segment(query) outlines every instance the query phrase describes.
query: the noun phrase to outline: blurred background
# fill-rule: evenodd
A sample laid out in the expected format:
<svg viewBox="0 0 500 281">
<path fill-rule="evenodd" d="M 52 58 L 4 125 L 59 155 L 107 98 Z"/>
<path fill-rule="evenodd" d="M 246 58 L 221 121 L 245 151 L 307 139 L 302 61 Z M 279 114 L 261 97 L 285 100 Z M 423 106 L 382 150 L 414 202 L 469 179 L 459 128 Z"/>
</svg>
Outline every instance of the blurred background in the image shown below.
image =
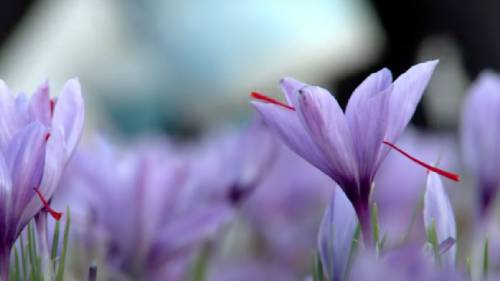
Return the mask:
<svg viewBox="0 0 500 281">
<path fill-rule="evenodd" d="M 118 0 L 36 0 L 5 1 L 0 10 L 0 77 L 15 91 L 33 91 L 42 80 L 50 79 L 53 95 L 57 94 L 67 79 L 77 75 L 83 84 L 87 107 L 87 127 L 111 131 L 121 135 L 131 136 L 141 132 L 166 132 L 184 136 L 192 136 L 209 127 L 228 122 L 239 122 L 248 118 L 251 112 L 248 95 L 251 90 L 263 91 L 272 96 L 281 97 L 277 81 L 284 76 L 290 76 L 331 89 L 344 105 L 352 90 L 370 73 L 386 65 L 396 77 L 416 62 L 437 57 L 441 62 L 414 120 L 418 126 L 433 129 L 455 129 L 463 95 L 469 82 L 484 68 L 500 69 L 500 18 L 495 13 L 500 10 L 500 0 L 413 0 L 407 1 L 369 0 L 276 0 L 234 1 L 224 0 L 146 1 Z"/>
</svg>

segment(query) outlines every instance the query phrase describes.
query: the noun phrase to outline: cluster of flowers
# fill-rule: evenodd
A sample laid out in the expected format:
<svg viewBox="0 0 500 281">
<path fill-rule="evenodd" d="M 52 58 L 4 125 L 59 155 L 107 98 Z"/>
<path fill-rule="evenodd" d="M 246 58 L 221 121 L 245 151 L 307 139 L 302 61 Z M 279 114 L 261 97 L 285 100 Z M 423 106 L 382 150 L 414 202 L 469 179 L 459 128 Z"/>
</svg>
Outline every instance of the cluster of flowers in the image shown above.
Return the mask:
<svg viewBox="0 0 500 281">
<path fill-rule="evenodd" d="M 30 98 L 24 94 L 13 95 L 4 83 L 0 85 L 0 280 L 79 280 L 92 262 L 87 279 L 95 280 L 98 267 L 101 280 L 316 280 L 494 280 L 500 265 L 491 253 L 496 241 L 486 239 L 493 228 L 495 197 L 500 181 L 497 163 L 500 158 L 500 126 L 493 121 L 500 113 L 500 77 L 487 72 L 472 86 L 464 108 L 461 130 L 463 157 L 478 185 L 477 212 L 470 240 L 458 237 L 454 211 L 443 184 L 442 177 L 455 185 L 460 176 L 440 168 L 444 166 L 457 167 L 458 159 L 452 159 L 453 140 L 447 136 L 430 136 L 410 129 L 403 135 L 437 64 L 432 61 L 415 65 L 394 81 L 389 70 L 385 69 L 371 75 L 355 89 L 344 112 L 327 90 L 288 78 L 280 81 L 287 103 L 281 102 L 257 92 L 251 94 L 257 115 L 244 129 L 214 132 L 197 141 L 181 142 L 161 137 L 143 139 L 132 144 L 118 145 L 98 136 L 76 148 L 83 128 L 84 109 L 80 86 L 77 80 L 67 82 L 57 100 L 50 98 L 48 84 L 44 83 Z M 59 239 L 59 219 L 66 216 L 63 247 Z M 69 232 L 69 209 L 64 213 L 56 211 L 67 206 L 72 210 L 72 224 Z M 67 244 L 70 244 L 66 273 L 63 279 Z M 464 252 L 457 258 L 457 245 Z"/>
</svg>

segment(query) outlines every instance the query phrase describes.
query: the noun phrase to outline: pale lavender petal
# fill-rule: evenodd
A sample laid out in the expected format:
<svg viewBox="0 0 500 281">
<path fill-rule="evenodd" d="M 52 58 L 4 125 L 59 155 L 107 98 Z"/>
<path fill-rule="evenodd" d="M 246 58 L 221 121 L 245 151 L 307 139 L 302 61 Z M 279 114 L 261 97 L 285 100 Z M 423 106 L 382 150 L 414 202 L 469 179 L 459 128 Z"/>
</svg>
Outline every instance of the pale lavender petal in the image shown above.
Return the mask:
<svg viewBox="0 0 500 281">
<path fill-rule="evenodd" d="M 6 148 L 8 144 L 19 127 L 17 116 L 17 108 L 15 99 L 7 86 L 4 81 L 0 80 L 0 137 L 0 148 Z"/>
<path fill-rule="evenodd" d="M 48 81 L 46 81 L 40 85 L 31 98 L 29 102 L 29 116 L 31 121 L 38 121 L 44 124 L 45 126 L 50 127 L 52 118 L 51 113 L 51 109 L 49 91 L 49 86 Z"/>
<path fill-rule="evenodd" d="M 354 208 L 342 190 L 338 187 L 336 187 L 330 203 L 325 212 L 320 227 L 318 239 L 318 248 L 322 264 L 329 280 L 343 280 L 347 264 L 350 254 L 351 247 L 358 221 Z"/>
<path fill-rule="evenodd" d="M 64 139 L 66 144 L 66 157 L 70 156 L 75 148 L 79 140 L 83 130 L 84 114 L 84 104 L 81 92 L 81 87 L 79 81 L 76 79 L 70 79 L 65 85 L 60 95 L 57 100 L 54 112 L 52 127 L 62 130 Z"/>
<path fill-rule="evenodd" d="M 56 190 L 63 170 L 65 166 L 64 141 L 62 138 L 62 134 L 56 130 L 52 130 L 50 137 L 47 142 L 43 177 L 40 184 L 39 191 L 43 194 L 45 198 L 51 198 Z M 28 221 L 39 211 L 42 206 L 42 203 L 38 197 L 34 197 L 25 208 L 20 221 Z"/>
<path fill-rule="evenodd" d="M 500 127 L 497 120 L 500 120 L 500 76 L 490 72 L 485 72 L 480 77 L 472 86 L 470 90 L 470 94 L 465 101 L 462 119 L 461 135 L 465 161 L 473 173 L 484 187 L 496 188 L 500 182 L 500 174 L 498 168 L 500 164 Z"/>
<path fill-rule="evenodd" d="M 233 209 L 228 206 L 222 205 L 210 207 L 201 207 L 196 210 L 192 210 L 189 214 L 177 216 L 162 230 L 158 233 L 158 237 L 152 248 L 153 264 L 160 264 L 166 260 L 174 257 L 180 254 L 185 250 L 196 245 L 211 236 L 232 218 L 234 214 Z"/>
<path fill-rule="evenodd" d="M 383 69 L 378 72 L 372 74 L 359 85 L 353 93 L 348 103 L 346 110 L 346 117 L 352 136 L 357 156 L 360 174 L 361 179 L 371 180 L 382 159 L 382 145 L 386 131 L 388 120 L 388 112 L 389 100 L 392 88 L 392 76 L 389 70 Z"/>
<path fill-rule="evenodd" d="M 393 88 L 390 99 L 389 106 L 389 117 L 387 130 L 385 138 L 388 141 L 395 143 L 410 121 L 433 73 L 438 61 L 435 60 L 415 65 L 406 72 L 397 78 L 393 84 Z"/>
<path fill-rule="evenodd" d="M 304 83 L 293 78 L 287 77 L 280 79 L 280 83 L 281 89 L 285 95 L 286 98 L 289 105 L 296 106 L 297 106 L 296 103 L 298 94 L 298 90 L 308 85 Z"/>
<path fill-rule="evenodd" d="M 423 211 L 424 223 L 426 230 L 430 229 L 434 223 L 439 244 L 445 241 L 450 237 L 456 240 L 457 236 L 455 220 L 452 207 L 444 188 L 440 176 L 431 172 L 427 178 L 427 183 L 424 201 L 424 207 Z M 448 251 L 441 256 L 444 263 L 451 268 L 455 265 L 456 246 L 452 246 Z"/>
<path fill-rule="evenodd" d="M 282 108 L 273 104 L 270 104 L 258 102 L 252 102 L 253 105 L 260 114 L 269 127 L 290 149 L 302 157 L 307 161 L 325 173 L 329 175 L 331 170 L 326 160 L 313 142 L 309 134 L 304 128 L 298 117 L 296 112 L 291 110 Z"/>
<path fill-rule="evenodd" d="M 319 87 L 309 86 L 299 90 L 299 99 L 297 111 L 300 120 L 316 146 L 317 146 L 328 162 L 330 170 L 329 175 L 344 188 L 349 184 L 352 184 L 353 179 L 358 179 L 358 173 L 356 156 L 354 151 L 352 137 L 344 115 L 342 110 L 333 96 L 326 90 Z"/>
<path fill-rule="evenodd" d="M 47 130 L 40 122 L 33 122 L 19 131 L 13 138 L 7 149 L 6 159 L 7 165 L 12 176 L 12 186 L 13 184 L 12 197 L 15 199 L 13 208 L 16 219 L 20 217 L 25 207 L 35 195 L 33 188 L 38 187 L 42 178 L 44 166 L 46 141 L 45 139 Z"/>
<path fill-rule="evenodd" d="M 8 223 L 8 219 L 12 210 L 11 204 L 12 202 L 12 183 L 10 173 L 5 158 L 1 152 L 0 155 L 0 230 L 0 241 L 6 241 L 5 236 L 10 230 L 10 224 Z"/>
</svg>

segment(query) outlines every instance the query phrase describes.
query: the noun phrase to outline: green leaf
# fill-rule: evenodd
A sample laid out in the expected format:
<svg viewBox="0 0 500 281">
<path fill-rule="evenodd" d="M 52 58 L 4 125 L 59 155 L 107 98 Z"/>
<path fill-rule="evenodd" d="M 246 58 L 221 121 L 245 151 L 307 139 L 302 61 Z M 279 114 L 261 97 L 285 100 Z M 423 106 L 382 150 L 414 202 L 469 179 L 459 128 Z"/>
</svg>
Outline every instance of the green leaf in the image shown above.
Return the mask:
<svg viewBox="0 0 500 281">
<path fill-rule="evenodd" d="M 54 232 L 52 241 L 51 254 L 51 259 L 53 262 L 57 257 L 58 248 L 59 242 L 60 222 L 61 221 L 56 221 L 54 228 Z M 55 262 L 54 262 L 54 266 L 55 266 Z"/>
<path fill-rule="evenodd" d="M 483 277 L 486 278 L 488 274 L 489 264 L 489 240 L 490 239 L 486 238 L 484 243 L 483 256 Z"/>
<path fill-rule="evenodd" d="M 436 264 L 440 266 L 441 265 L 441 261 L 440 252 L 435 223 L 435 222 L 433 219 L 431 226 L 428 230 L 427 235 L 427 240 L 431 245 L 435 258 Z"/>
<path fill-rule="evenodd" d="M 66 209 L 66 219 L 63 240 L 63 244 L 62 251 L 59 264 L 58 265 L 56 276 L 56 281 L 63 281 L 65 266 L 66 257 L 68 245 L 69 231 L 70 226 L 71 222 L 70 210 L 68 206 Z"/>
<path fill-rule="evenodd" d="M 320 256 L 319 257 L 319 253 L 318 253 L 314 256 L 313 261 L 313 280 L 316 281 L 324 281 L 324 274 Z"/>
<path fill-rule="evenodd" d="M 361 228 L 361 226 L 358 222 L 358 224 L 355 231 L 351 245 L 351 247 L 347 264 L 344 275 L 344 280 L 349 280 L 352 267 L 354 260 L 355 257 L 360 244 Z"/>
<path fill-rule="evenodd" d="M 212 247 L 213 245 L 209 242 L 207 242 L 202 248 L 197 258 L 194 263 L 192 270 L 192 280 L 195 281 L 202 281 L 206 280 L 206 276 L 208 263 L 212 254 Z"/>
</svg>

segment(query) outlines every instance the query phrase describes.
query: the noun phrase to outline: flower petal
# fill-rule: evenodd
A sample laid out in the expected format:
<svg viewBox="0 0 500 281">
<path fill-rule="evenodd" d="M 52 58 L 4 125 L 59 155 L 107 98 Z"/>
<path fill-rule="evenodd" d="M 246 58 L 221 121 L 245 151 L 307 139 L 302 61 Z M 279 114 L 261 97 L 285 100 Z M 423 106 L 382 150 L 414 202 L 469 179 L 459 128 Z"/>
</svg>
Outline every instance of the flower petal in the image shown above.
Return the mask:
<svg viewBox="0 0 500 281">
<path fill-rule="evenodd" d="M 289 105 L 296 106 L 297 106 L 296 101 L 297 101 L 298 91 L 299 90 L 304 87 L 308 85 L 304 83 L 293 78 L 287 77 L 285 77 L 280 80 L 281 91 L 282 90 L 284 94 L 285 92 L 285 96 Z"/>
<path fill-rule="evenodd" d="M 7 86 L 4 81 L 0 80 L 0 137 L 0 147 L 3 148 L 7 147 L 8 144 L 19 127 L 17 116 L 17 108 L 15 99 Z"/>
<path fill-rule="evenodd" d="M 289 110 L 272 104 L 257 102 L 252 102 L 253 106 L 260 114 L 269 127 L 289 148 L 307 161 L 328 175 L 329 175 L 331 171 L 326 161 L 326 160 L 316 146 L 298 118 L 296 111 Z"/>
<path fill-rule="evenodd" d="M 480 77 L 472 86 L 470 90 L 470 94 L 465 101 L 464 106 L 461 129 L 462 146 L 466 163 L 474 174 L 485 188 L 497 188 L 500 181 L 500 174 L 497 167 L 500 165 L 500 127 L 495 120 L 500 120 L 500 76 L 490 72 L 485 72 Z"/>
<path fill-rule="evenodd" d="M 50 127 L 52 118 L 51 114 L 49 90 L 49 86 L 48 81 L 46 81 L 40 85 L 31 98 L 29 104 L 29 110 L 30 120 L 33 121 L 37 120 L 46 126 Z"/>
<path fill-rule="evenodd" d="M 378 72 L 372 74 L 359 85 L 353 93 L 348 103 L 346 110 L 346 117 L 352 136 L 359 165 L 360 177 L 371 181 L 375 171 L 378 167 L 382 159 L 382 145 L 386 131 L 388 119 L 389 100 L 392 88 L 392 76 L 389 70 L 383 69 Z"/>
<path fill-rule="evenodd" d="M 395 143 L 410 121 L 433 73 L 438 61 L 435 60 L 415 65 L 406 72 L 397 78 L 397 79 L 393 84 L 393 88 L 390 99 L 389 106 L 389 117 L 387 130 L 385 140 Z"/>
<path fill-rule="evenodd" d="M 357 181 L 358 177 L 357 162 L 353 146 L 351 134 L 344 115 L 340 107 L 334 97 L 326 90 L 319 87 L 309 86 L 299 90 L 299 99 L 297 111 L 300 120 L 313 141 L 325 158 L 331 171 L 329 174 L 340 186 L 344 188 L 348 185 L 352 185 L 353 180 Z"/>
<path fill-rule="evenodd" d="M 348 260 L 350 255 L 351 247 L 355 232 L 358 222 L 354 208 L 342 190 L 336 186 L 330 203 L 326 210 L 321 223 L 318 238 L 318 248 L 324 271 L 327 273 L 328 280 L 343 280 Z"/>
<path fill-rule="evenodd" d="M 452 207 L 444 188 L 441 179 L 438 174 L 430 172 L 428 176 L 424 200 L 424 207 L 423 211 L 424 223 L 427 232 L 431 227 L 434 222 L 438 241 L 439 245 L 450 237 L 456 240 L 457 236 L 456 229 L 456 225 Z M 456 247 L 453 245 L 448 251 L 441 256 L 444 263 L 451 267 L 455 265 Z"/>
<path fill-rule="evenodd" d="M 46 141 L 45 138 L 47 130 L 40 122 L 33 122 L 14 135 L 13 139 L 7 149 L 6 161 L 11 175 L 13 188 L 12 193 L 12 197 L 14 201 L 13 209 L 16 218 L 20 217 L 24 209 L 31 199 L 35 194 L 33 188 L 38 187 L 42 178 L 44 166 Z"/>
<path fill-rule="evenodd" d="M 82 133 L 84 118 L 84 103 L 82 98 L 80 85 L 77 79 L 70 79 L 65 85 L 57 101 L 54 111 L 53 122 L 52 124 L 54 128 L 61 128 L 66 145 L 66 157 L 69 157 L 72 153 L 76 146 Z"/>
<path fill-rule="evenodd" d="M 65 166 L 64 162 L 65 160 L 64 142 L 61 131 L 53 130 L 52 129 L 50 137 L 47 141 L 43 177 L 40 184 L 39 189 L 44 198 L 51 199 L 58 186 L 58 184 Z M 40 210 L 43 205 L 38 197 L 33 197 L 23 211 L 20 221 L 29 221 Z"/>
<path fill-rule="evenodd" d="M 0 230 L 0 240 L 5 241 L 7 240 L 5 236 L 2 237 L 2 235 L 7 235 L 10 230 L 9 217 L 12 209 L 11 205 L 12 199 L 12 185 L 10 173 L 5 158 L 1 152 L 0 154 Z"/>
</svg>

